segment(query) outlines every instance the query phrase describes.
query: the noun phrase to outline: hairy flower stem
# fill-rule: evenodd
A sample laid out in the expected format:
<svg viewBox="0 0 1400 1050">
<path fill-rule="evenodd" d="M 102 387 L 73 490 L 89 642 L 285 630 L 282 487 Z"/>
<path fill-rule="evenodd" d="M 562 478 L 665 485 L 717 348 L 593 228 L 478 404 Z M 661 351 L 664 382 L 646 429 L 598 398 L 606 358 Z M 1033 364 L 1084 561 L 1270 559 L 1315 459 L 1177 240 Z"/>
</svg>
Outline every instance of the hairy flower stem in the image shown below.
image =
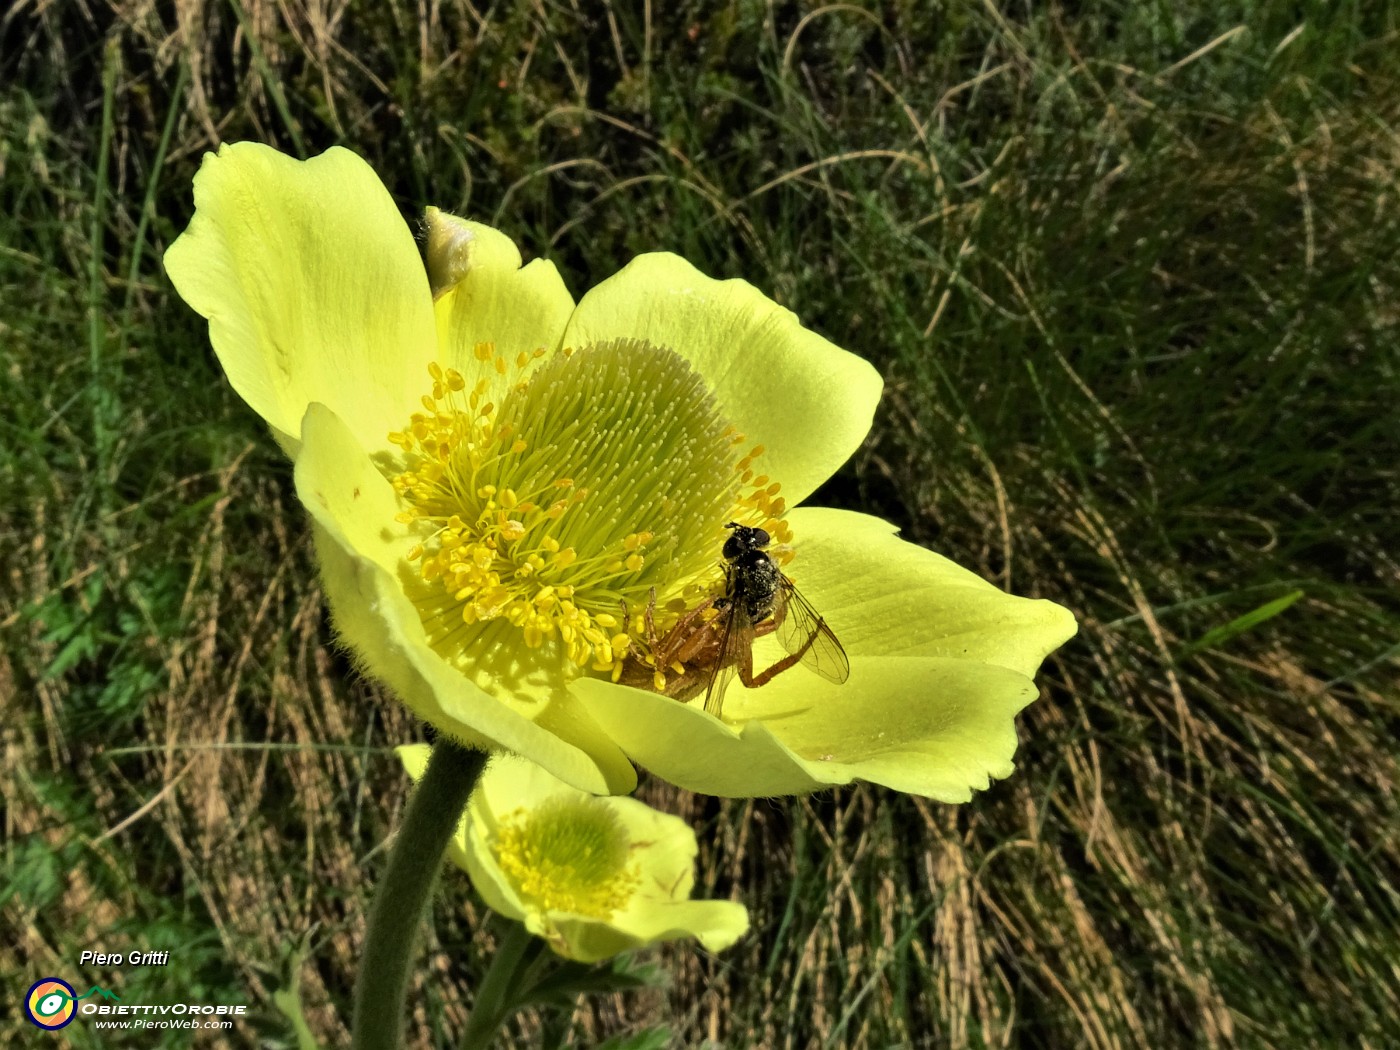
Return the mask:
<svg viewBox="0 0 1400 1050">
<path fill-rule="evenodd" d="M 411 796 L 372 908 L 354 995 L 353 1043 L 354 1050 L 396 1050 L 401 1044 L 404 1007 L 411 960 L 422 918 L 447 844 L 490 756 L 484 752 L 468 750 L 442 737 L 434 746 L 426 771 Z"/>
</svg>

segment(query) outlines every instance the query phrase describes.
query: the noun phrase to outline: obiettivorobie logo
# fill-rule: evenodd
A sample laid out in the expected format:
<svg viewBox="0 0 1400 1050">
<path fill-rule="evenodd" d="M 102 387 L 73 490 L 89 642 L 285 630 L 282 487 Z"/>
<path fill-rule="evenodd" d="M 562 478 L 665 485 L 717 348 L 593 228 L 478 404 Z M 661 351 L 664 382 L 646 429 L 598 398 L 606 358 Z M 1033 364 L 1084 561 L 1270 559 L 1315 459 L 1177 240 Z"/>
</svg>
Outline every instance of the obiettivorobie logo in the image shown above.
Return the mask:
<svg viewBox="0 0 1400 1050">
<path fill-rule="evenodd" d="M 36 1026 L 46 1030 L 56 1030 L 67 1026 L 77 1016 L 76 1002 L 95 995 L 108 1000 L 120 1000 L 119 996 L 114 992 L 95 985 L 80 995 L 65 981 L 52 977 L 46 977 L 33 984 L 25 997 L 24 1008 L 27 1019 Z"/>
</svg>

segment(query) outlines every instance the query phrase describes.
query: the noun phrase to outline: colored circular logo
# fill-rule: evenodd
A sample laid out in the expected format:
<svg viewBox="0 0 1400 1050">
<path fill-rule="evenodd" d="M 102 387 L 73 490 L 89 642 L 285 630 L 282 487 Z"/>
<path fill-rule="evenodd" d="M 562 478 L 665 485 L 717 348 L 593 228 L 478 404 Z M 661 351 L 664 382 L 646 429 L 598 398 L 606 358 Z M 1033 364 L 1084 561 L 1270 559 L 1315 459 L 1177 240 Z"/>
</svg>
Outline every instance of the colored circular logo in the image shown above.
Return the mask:
<svg viewBox="0 0 1400 1050">
<path fill-rule="evenodd" d="M 41 1028 L 49 1030 L 61 1029 L 71 1023 L 76 1013 L 76 993 L 70 984 L 58 978 L 44 978 L 32 985 L 25 999 L 25 1012 L 29 1021 Z"/>
</svg>

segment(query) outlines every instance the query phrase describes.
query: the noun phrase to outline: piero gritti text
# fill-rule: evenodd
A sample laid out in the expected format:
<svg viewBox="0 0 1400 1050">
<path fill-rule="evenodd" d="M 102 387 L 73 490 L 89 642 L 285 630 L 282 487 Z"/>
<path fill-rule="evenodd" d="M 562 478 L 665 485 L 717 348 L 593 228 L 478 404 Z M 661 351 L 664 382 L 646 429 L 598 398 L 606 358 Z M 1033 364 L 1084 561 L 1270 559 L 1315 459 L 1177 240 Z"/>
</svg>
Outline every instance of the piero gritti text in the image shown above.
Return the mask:
<svg viewBox="0 0 1400 1050">
<path fill-rule="evenodd" d="M 132 951 L 128 953 L 104 953 L 85 950 L 80 954 L 79 965 L 118 966 L 164 966 L 168 964 L 170 952 L 166 951 Z"/>
</svg>

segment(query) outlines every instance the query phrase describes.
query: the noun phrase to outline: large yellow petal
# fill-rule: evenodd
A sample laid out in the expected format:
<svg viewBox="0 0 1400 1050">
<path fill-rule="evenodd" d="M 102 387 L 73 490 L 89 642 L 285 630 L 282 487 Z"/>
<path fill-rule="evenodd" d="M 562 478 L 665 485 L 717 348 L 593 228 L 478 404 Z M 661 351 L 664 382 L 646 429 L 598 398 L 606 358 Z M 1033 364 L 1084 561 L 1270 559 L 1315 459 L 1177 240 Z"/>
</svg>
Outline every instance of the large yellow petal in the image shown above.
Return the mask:
<svg viewBox="0 0 1400 1050">
<path fill-rule="evenodd" d="M 432 304 L 426 274 L 411 233 L 379 178 L 357 155 L 338 147 L 302 163 L 258 143 L 238 143 L 207 155 L 194 183 L 196 211 L 187 229 L 165 254 L 165 266 L 180 295 L 209 322 L 210 340 L 235 390 L 267 421 L 283 450 L 295 455 L 303 415 L 312 400 L 324 403 L 352 425 L 363 446 L 373 452 L 386 447 L 387 432 L 402 427 L 425 387 L 425 367 L 436 351 Z"/>
<path fill-rule="evenodd" d="M 631 758 L 663 779 L 688 790 L 725 797 L 759 797 L 806 793 L 851 779 L 847 777 L 819 778 L 812 775 L 797 756 L 777 741 L 759 721 L 736 728 L 705 714 L 699 699 L 687 704 L 647 691 L 616 685 L 597 679 L 582 679 L 573 686 L 595 719 Z"/>
<path fill-rule="evenodd" d="M 1013 716 L 1038 695 L 1032 681 L 1013 671 L 977 662 L 926 657 L 853 659 L 850 680 L 838 686 L 796 667 L 764 687 L 751 691 L 736 682 L 725 697 L 725 717 L 738 724 L 730 726 L 705 714 L 699 701 L 685 705 L 650 692 L 589 680 L 574 684 L 595 719 L 635 761 L 664 779 L 693 791 L 728 797 L 752 797 L 803 793 L 860 779 L 947 802 L 966 802 L 974 789 L 985 789 L 991 779 L 1009 776 L 1017 741 Z"/>
<path fill-rule="evenodd" d="M 402 557 L 409 543 L 404 527 L 394 522 L 398 499 L 347 425 L 324 405 L 312 404 L 306 414 L 294 473 L 299 495 L 312 517 L 323 580 L 337 629 L 371 675 L 387 684 L 410 708 L 441 731 L 469 746 L 514 752 L 532 760 L 572 786 L 598 794 L 630 791 L 635 785 L 635 772 L 613 743 L 594 729 L 582 741 L 569 740 L 541 724 L 588 724 L 586 715 L 548 719 L 548 708 L 575 704 L 560 682 L 543 700 L 508 702 L 481 689 L 448 664 L 430 648 L 417 610 L 404 593 Z"/>
<path fill-rule="evenodd" d="M 801 592 L 834 629 L 849 655 L 938 656 L 985 662 L 1033 676 L 1046 656 L 1076 633 L 1077 625 L 1072 612 L 1050 601 L 1027 599 L 1007 594 L 974 573 L 933 552 L 898 538 L 894 525 L 872 516 L 824 508 L 799 508 L 787 514 L 797 554 L 786 570 Z"/>
<path fill-rule="evenodd" d="M 1071 612 L 1051 601 L 1012 596 L 942 556 L 898 538 L 894 525 L 872 516 L 826 508 L 798 508 L 788 513 L 796 555 L 785 569 L 807 601 L 828 624 L 850 657 L 940 657 L 993 665 L 1032 679 L 1047 655 L 1074 635 L 1078 627 Z M 806 701 L 812 676 L 796 667 L 752 693 L 734 684 L 725 703 L 725 718 L 742 721 L 745 698 L 761 697 L 782 707 Z M 775 633 L 755 641 L 752 662 L 757 673 L 786 656 Z"/>
<path fill-rule="evenodd" d="M 752 445 L 762 443 L 767 451 L 756 468 L 781 482 L 789 506 L 804 499 L 854 452 L 869 430 L 883 382 L 869 363 L 839 348 L 801 325 L 797 317 L 743 280 L 712 280 L 680 257 L 666 253 L 644 254 L 583 295 L 564 335 L 565 344 L 577 347 L 603 340 L 634 337 L 674 350 L 692 364 L 714 391 L 723 412 Z"/>
<path fill-rule="evenodd" d="M 1030 678 L 1001 667 L 964 660 L 914 657 L 854 659 L 850 681 L 840 687 L 795 668 L 790 674 L 804 675 L 793 686 L 807 694 L 804 708 L 765 690 L 737 689 L 735 716 L 759 719 L 774 738 L 800 758 L 815 778 L 865 779 L 897 790 L 950 802 L 967 802 L 973 790 L 985 790 L 992 779 L 1010 776 L 1018 740 L 1013 717 L 1039 695 Z"/>
</svg>

